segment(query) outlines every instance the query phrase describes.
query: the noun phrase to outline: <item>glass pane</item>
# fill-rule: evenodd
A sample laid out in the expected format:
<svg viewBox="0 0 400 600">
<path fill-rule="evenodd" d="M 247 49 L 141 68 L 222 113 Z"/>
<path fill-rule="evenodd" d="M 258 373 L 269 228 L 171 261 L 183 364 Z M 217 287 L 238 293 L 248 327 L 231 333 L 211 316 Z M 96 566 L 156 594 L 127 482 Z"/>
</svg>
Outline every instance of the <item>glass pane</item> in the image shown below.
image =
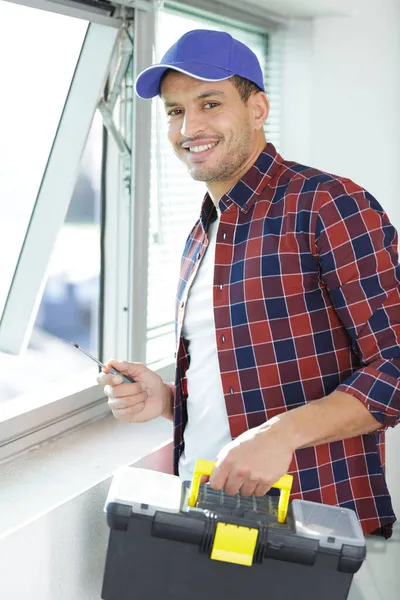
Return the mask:
<svg viewBox="0 0 400 600">
<path fill-rule="evenodd" d="M 96 356 L 98 352 L 98 336 L 101 256 L 100 247 L 101 225 L 101 205 L 102 125 L 101 117 L 96 113 L 81 162 L 80 171 L 64 225 L 60 232 L 52 254 L 47 280 L 29 346 L 25 356 L 15 357 L 16 361 L 10 361 L 7 370 L 1 374 L 0 387 L 0 400 L 9 400 L 66 376 L 80 370 L 90 370 L 93 365 L 93 384 L 98 368 L 92 361 L 68 342 L 74 341 Z"/>
<path fill-rule="evenodd" d="M 2 314 L 10 285 L 50 151 L 86 32 L 87 23 L 82 20 L 14 4 L 0 0 L 0 47 L 2 86 L 0 98 L 0 112 L 2 116 L 0 153 L 0 319 Z"/>
<path fill-rule="evenodd" d="M 146 359 L 148 364 L 165 359 L 172 359 L 175 351 L 174 318 L 174 303 L 179 274 L 180 258 L 187 236 L 199 215 L 203 198 L 206 190 L 204 183 L 193 180 L 171 149 L 167 139 L 167 131 L 165 115 L 158 97 L 152 101 L 152 134 L 149 252 L 147 324 L 148 329 Z M 175 13 L 160 12 L 158 19 L 156 61 L 160 60 L 165 51 L 182 35 L 188 31 L 196 28 L 224 30 L 251 47 L 260 60 L 261 66 L 265 71 L 267 52 L 267 37 L 263 35 L 215 22 Z"/>
</svg>

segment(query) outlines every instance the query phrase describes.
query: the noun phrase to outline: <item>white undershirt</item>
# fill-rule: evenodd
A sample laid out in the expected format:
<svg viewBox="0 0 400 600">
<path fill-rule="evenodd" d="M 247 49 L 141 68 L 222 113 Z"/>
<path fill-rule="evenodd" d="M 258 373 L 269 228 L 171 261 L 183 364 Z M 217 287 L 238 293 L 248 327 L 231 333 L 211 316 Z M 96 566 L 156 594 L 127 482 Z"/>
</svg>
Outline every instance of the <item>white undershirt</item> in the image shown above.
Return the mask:
<svg viewBox="0 0 400 600">
<path fill-rule="evenodd" d="M 213 286 L 216 237 L 219 223 L 219 218 L 210 225 L 208 233 L 209 241 L 208 246 L 188 295 L 182 333 L 189 343 L 190 366 L 186 373 L 188 390 L 187 408 L 188 412 L 188 422 L 184 431 L 185 447 L 179 461 L 179 475 L 182 480 L 191 480 L 196 458 L 215 460 L 221 448 L 231 441 L 231 437 L 220 375 L 216 344 L 213 304 Z"/>
</svg>

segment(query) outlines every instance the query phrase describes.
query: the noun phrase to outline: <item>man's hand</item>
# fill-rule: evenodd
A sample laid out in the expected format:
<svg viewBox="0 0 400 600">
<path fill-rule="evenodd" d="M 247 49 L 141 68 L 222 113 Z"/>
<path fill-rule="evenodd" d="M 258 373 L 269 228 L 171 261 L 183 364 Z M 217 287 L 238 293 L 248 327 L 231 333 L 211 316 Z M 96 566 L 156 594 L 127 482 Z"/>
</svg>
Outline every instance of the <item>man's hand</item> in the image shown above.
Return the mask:
<svg viewBox="0 0 400 600">
<path fill-rule="evenodd" d="M 290 430 L 280 426 L 280 417 L 275 417 L 266 423 L 245 432 L 224 447 L 218 455 L 216 466 L 210 478 L 210 486 L 217 490 L 223 489 L 228 495 L 234 495 L 239 492 L 243 496 L 255 495 L 260 496 L 265 495 L 273 485 L 288 471 L 295 448 L 293 444 L 293 437 Z"/>
<path fill-rule="evenodd" d="M 172 420 L 172 390 L 162 379 L 159 375 L 140 363 L 111 360 L 110 364 L 124 375 L 128 375 L 135 379 L 135 383 L 122 382 L 121 375 L 100 373 L 97 379 L 99 384 L 105 385 L 104 392 L 109 398 L 108 403 L 110 408 L 117 419 L 130 422 L 145 422 L 162 415 Z"/>
</svg>

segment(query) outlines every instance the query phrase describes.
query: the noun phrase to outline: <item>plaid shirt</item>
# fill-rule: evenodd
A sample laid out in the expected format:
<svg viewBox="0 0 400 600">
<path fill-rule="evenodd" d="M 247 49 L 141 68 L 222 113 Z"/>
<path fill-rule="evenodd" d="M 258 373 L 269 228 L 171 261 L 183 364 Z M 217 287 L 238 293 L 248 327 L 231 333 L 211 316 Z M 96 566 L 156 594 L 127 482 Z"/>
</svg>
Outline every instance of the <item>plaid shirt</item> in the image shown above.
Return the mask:
<svg viewBox="0 0 400 600">
<path fill-rule="evenodd" d="M 369 193 L 351 181 L 292 162 L 285 161 L 269 143 L 248 172 L 220 201 L 221 216 L 216 243 L 213 294 L 216 341 L 221 378 L 232 439 L 277 415 L 339 390 L 357 397 L 383 426 L 377 433 L 296 450 L 289 471 L 294 477 L 292 497 L 350 508 L 356 511 L 365 534 L 375 532 L 389 538 L 395 517 L 384 476 L 384 430 L 400 421 L 400 270 L 397 253 L 397 234 L 381 207 Z M 178 340 L 174 408 L 174 463 L 176 472 L 184 443 L 183 434 L 187 419 L 187 390 L 186 371 L 190 363 L 188 342 L 182 336 L 182 326 L 188 292 L 208 245 L 207 230 L 217 213 L 208 193 L 203 202 L 200 218 L 190 233 L 184 249 L 177 298 L 176 328 Z"/>
</svg>

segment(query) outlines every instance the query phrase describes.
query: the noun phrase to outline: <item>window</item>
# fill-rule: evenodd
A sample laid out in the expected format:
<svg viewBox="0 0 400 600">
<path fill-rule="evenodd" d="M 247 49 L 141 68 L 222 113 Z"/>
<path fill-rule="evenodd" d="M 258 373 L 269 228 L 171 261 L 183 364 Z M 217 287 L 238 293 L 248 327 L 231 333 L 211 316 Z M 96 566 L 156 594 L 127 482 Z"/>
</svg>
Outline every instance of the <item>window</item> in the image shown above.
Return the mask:
<svg viewBox="0 0 400 600">
<path fill-rule="evenodd" d="M 102 144 L 103 127 L 100 114 L 96 112 L 81 163 L 80 170 L 63 227 L 59 234 L 50 264 L 47 283 L 35 323 L 35 330 L 40 330 L 68 342 L 73 340 L 94 355 L 99 354 L 98 339 L 100 281 L 101 192 Z"/>
<path fill-rule="evenodd" d="M 87 23 L 81 20 L 21 6 L 0 0 L 0 51 L 2 70 L 2 92 L 0 100 L 0 109 L 2 116 L 0 151 L 0 209 L 2 217 L 0 223 L 0 319 L 2 314 L 28 225 L 34 206 L 48 158 L 87 29 Z"/>
<path fill-rule="evenodd" d="M 172 360 L 175 348 L 174 321 L 174 302 L 179 273 L 180 258 L 186 238 L 200 213 L 201 204 L 205 191 L 204 183 L 192 180 L 169 146 L 167 139 L 165 116 L 158 98 L 153 100 L 152 111 L 152 135 L 149 248 L 147 323 L 147 364 L 166 359 Z M 267 34 L 254 31 L 213 19 L 206 19 L 174 11 L 159 12 L 156 42 L 156 60 L 159 61 L 167 49 L 182 35 L 189 30 L 199 28 L 224 30 L 250 47 L 256 54 L 264 71 L 267 87 L 271 82 L 268 46 L 269 38 Z M 268 139 L 279 144 L 279 113 L 275 112 L 277 93 L 270 96 L 272 105 L 271 116 L 266 127 Z"/>
<path fill-rule="evenodd" d="M 115 50 L 119 23 L 101 24 L 0 1 L 0 53 L 2 58 L 3 92 L 0 103 L 3 118 L 0 145 L 0 205 L 2 213 L 0 230 L 0 459 L 105 412 L 102 391 L 95 381 L 97 367 L 67 342 L 73 338 L 87 350 L 98 353 L 100 263 L 100 192 L 103 126 L 100 115 L 95 114 L 109 71 L 111 58 Z"/>
<path fill-rule="evenodd" d="M 21 371 L 21 359 L 12 361 L 0 379 L 0 398 L 4 401 L 18 397 L 66 375 L 66 371 L 92 370 L 94 383 L 97 368 L 84 354 L 73 348 L 69 342 L 74 341 L 94 355 L 98 355 L 99 296 L 100 278 L 100 189 L 102 150 L 102 123 L 100 115 L 96 114 L 81 162 L 80 171 L 64 224 L 59 233 L 51 257 L 46 283 L 28 348 L 23 360 L 23 377 L 19 376 Z"/>
</svg>

